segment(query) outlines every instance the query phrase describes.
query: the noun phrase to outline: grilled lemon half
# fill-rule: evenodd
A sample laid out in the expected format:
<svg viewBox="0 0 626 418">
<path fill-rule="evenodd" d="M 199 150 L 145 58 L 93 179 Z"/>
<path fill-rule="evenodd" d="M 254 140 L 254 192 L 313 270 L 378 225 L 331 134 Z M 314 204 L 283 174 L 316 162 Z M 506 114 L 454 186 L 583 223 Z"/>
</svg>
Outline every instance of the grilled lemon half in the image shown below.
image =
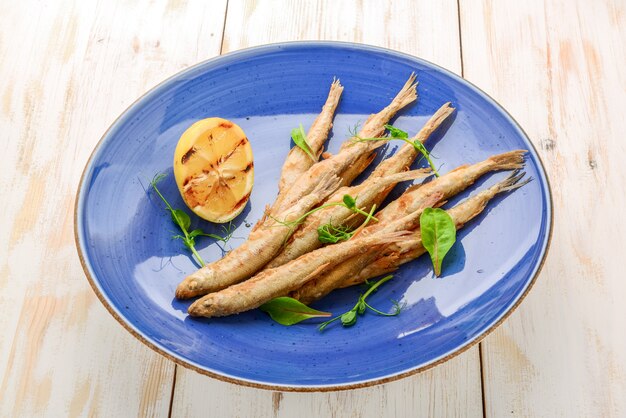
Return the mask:
<svg viewBox="0 0 626 418">
<path fill-rule="evenodd" d="M 185 203 L 195 214 L 208 221 L 222 223 L 230 221 L 242 212 L 250 196 L 254 180 L 253 154 L 249 141 L 241 128 L 230 121 L 220 118 L 207 118 L 194 123 L 182 135 L 175 150 L 173 167 L 177 185 Z"/>
</svg>

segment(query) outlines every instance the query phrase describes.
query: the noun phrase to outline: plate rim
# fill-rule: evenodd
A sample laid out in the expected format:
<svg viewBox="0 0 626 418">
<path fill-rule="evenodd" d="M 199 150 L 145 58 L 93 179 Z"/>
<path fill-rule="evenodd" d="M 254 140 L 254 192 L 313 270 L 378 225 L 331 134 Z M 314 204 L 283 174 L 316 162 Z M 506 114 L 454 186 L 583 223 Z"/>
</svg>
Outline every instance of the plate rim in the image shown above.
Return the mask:
<svg viewBox="0 0 626 418">
<path fill-rule="evenodd" d="M 171 75 L 142 94 L 122 111 L 109 126 L 94 147 L 83 169 L 75 196 L 74 213 L 74 239 L 80 262 L 90 286 L 100 301 L 117 322 L 141 342 L 152 350 L 181 366 L 207 376 L 226 382 L 248 387 L 275 391 L 296 392 L 324 392 L 348 390 L 368 387 L 392 382 L 428 370 L 453 358 L 475 346 L 497 328 L 515 311 L 531 290 L 542 270 L 547 258 L 552 241 L 554 225 L 554 215 L 552 191 L 545 166 L 534 144 L 521 126 L 508 110 L 488 94 L 471 82 L 447 69 L 417 56 L 383 47 L 360 43 L 340 41 L 290 41 L 284 42 L 270 43 L 236 50 L 201 61 Z M 110 139 L 109 134 L 128 117 L 129 111 L 139 103 L 149 98 L 182 77 L 216 61 L 226 61 L 270 51 L 293 47 L 329 47 L 358 49 L 362 51 L 395 55 L 405 59 L 416 60 L 439 71 L 465 85 L 478 94 L 483 96 L 491 105 L 500 110 L 531 147 L 540 169 L 538 175 L 539 179 L 545 186 L 545 190 L 548 216 L 547 237 L 542 249 L 541 259 L 537 264 L 530 280 L 523 291 L 509 308 L 497 320 L 481 333 L 451 352 L 426 364 L 385 376 L 343 384 L 322 384 L 310 385 L 278 384 L 237 377 L 210 370 L 194 362 L 182 358 L 176 353 L 159 346 L 128 321 L 124 317 L 114 306 L 99 285 L 83 250 L 84 243 L 81 237 L 83 231 L 82 224 L 79 219 L 84 212 L 86 179 L 93 171 L 93 163 L 105 144 Z"/>
</svg>

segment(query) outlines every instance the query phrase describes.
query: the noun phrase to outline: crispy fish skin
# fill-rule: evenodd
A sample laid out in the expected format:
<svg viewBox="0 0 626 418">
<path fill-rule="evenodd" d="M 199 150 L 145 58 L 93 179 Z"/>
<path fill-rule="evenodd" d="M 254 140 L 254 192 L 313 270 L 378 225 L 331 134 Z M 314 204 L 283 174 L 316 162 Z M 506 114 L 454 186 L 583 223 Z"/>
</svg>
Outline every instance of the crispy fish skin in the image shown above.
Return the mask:
<svg viewBox="0 0 626 418">
<path fill-rule="evenodd" d="M 418 155 L 418 152 L 413 145 L 406 143 L 393 156 L 381 162 L 372 173 L 371 176 L 376 177 L 381 177 L 391 173 L 400 171 L 408 168 L 413 162 Z M 428 139 L 456 109 L 452 107 L 450 102 L 447 102 L 438 109 L 429 119 L 415 136 L 409 140 L 416 141 L 424 144 Z"/>
<path fill-rule="evenodd" d="M 354 256 L 349 260 L 334 268 L 339 273 L 333 274 L 332 281 L 321 275 L 309 281 L 306 285 L 289 295 L 307 304 L 318 300 L 336 288 L 342 288 L 362 283 L 368 279 L 393 272 L 402 264 L 409 262 L 426 253 L 419 230 L 415 230 L 410 239 L 386 245 L 383 249 L 378 249 L 376 253 L 378 258 L 370 256 L 371 263 L 364 267 L 360 268 L 364 263 L 360 255 Z M 461 228 L 471 220 L 482 213 L 489 201 L 498 194 L 512 191 L 527 184 L 531 179 L 521 181 L 525 173 L 517 171 L 506 179 L 475 195 L 463 201 L 447 211 L 455 223 L 457 230 Z M 317 288 L 311 285 L 317 283 Z M 335 288 L 331 284 L 336 284 Z"/>
<path fill-rule="evenodd" d="M 354 215 L 353 211 L 343 206 L 332 206 L 320 210 L 308 216 L 303 224 L 292 236 L 287 244 L 277 256 L 269 262 L 266 268 L 274 268 L 286 263 L 302 255 L 321 247 L 322 245 L 318 238 L 317 227 L 330 223 L 336 226 L 342 225 L 343 221 Z M 378 194 L 390 186 L 399 182 L 428 177 L 431 173 L 430 169 L 420 169 L 411 171 L 390 174 L 385 177 L 379 177 L 355 187 L 343 187 L 333 194 L 332 198 L 327 200 L 325 204 L 341 202 L 344 195 L 349 194 L 356 197 L 356 201 L 359 208 L 365 211 L 369 211 Z"/>
<path fill-rule="evenodd" d="M 365 228 L 370 232 L 374 232 L 382 227 L 385 223 L 399 218 L 421 206 L 422 202 L 433 192 L 444 192 L 443 200 L 457 194 L 473 184 L 477 179 L 488 172 L 500 170 L 515 170 L 523 167 L 525 150 L 515 150 L 492 156 L 481 162 L 471 165 L 464 165 L 417 188 L 409 189 L 399 198 L 391 202 L 375 215 L 379 220 L 378 224 L 373 224 Z"/>
<path fill-rule="evenodd" d="M 363 206 L 363 211 L 369 211 L 373 205 L 379 206 L 384 199 L 397 183 L 403 180 L 382 183 L 379 178 L 393 179 L 393 175 L 408 169 L 418 154 L 414 146 L 406 143 L 399 151 L 379 164 L 369 177 L 360 185 L 349 187 L 343 187 L 329 197 L 325 203 L 340 202 L 344 195 L 358 196 L 358 203 Z M 331 207 L 311 215 L 291 238 L 289 242 L 277 257 L 270 262 L 267 267 L 272 268 L 285 263 L 299 256 L 322 246 L 322 244 L 317 237 L 317 227 L 331 222 L 336 226 L 342 225 L 349 217 L 351 226 L 355 227 L 363 222 L 364 216 L 356 215 L 347 209 L 340 207 Z M 424 143 L 430 136 L 455 110 L 449 102 L 442 105 L 411 140 Z"/>
<path fill-rule="evenodd" d="M 265 270 L 259 273 L 251 279 L 214 293 L 209 294 L 194 302 L 188 309 L 189 314 L 193 316 L 215 317 L 231 315 L 253 309 L 274 298 L 286 294 L 291 290 L 301 286 L 321 271 L 338 263 L 343 259 L 368 250 L 371 246 L 382 246 L 388 243 L 399 241 L 406 238 L 408 231 L 401 231 L 356 239 L 344 242 L 331 247 L 322 248 L 302 256 L 278 268 Z"/>
<path fill-rule="evenodd" d="M 381 136 L 385 130 L 384 125 L 390 121 L 400 109 L 417 100 L 417 85 L 415 73 L 412 73 L 398 94 L 394 98 L 390 104 L 379 112 L 371 115 L 366 121 L 358 133 L 358 136 L 364 138 L 373 138 Z M 343 143 L 342 142 L 341 150 L 352 147 L 354 143 L 351 138 Z"/>
<path fill-rule="evenodd" d="M 336 288 L 342 286 L 346 281 L 355 276 L 359 277 L 360 272 L 379 259 L 382 247 L 372 247 L 364 253 L 352 257 L 331 268 L 326 268 L 302 286 L 290 292 L 288 296 L 307 304 L 320 299 Z"/>
<path fill-rule="evenodd" d="M 337 176 L 357 161 L 364 155 L 369 156 L 373 150 L 383 145 L 386 141 L 353 144 L 350 140 L 351 146 L 339 153 L 327 159 L 314 164 L 295 181 L 282 195 L 280 204 L 273 206 L 262 220 L 258 222 L 247 241 L 220 260 L 209 264 L 187 278 L 177 287 L 176 297 L 181 299 L 193 297 L 215 291 L 248 278 L 262 268 L 279 250 L 286 237 L 284 233 L 279 234 L 274 231 L 284 228 L 277 228 L 273 219 L 297 218 L 311 208 L 303 209 L 310 200 L 307 195 L 314 194 L 321 180 L 331 175 Z M 402 89 L 387 107 L 377 114 L 372 116 L 362 131 L 363 135 L 382 131 L 386 122 L 400 109 L 416 100 L 417 96 L 416 91 L 415 77 L 413 73 Z M 345 179 L 340 178 L 338 182 L 334 182 L 332 187 L 324 190 L 324 196 L 312 205 L 317 204 L 329 194 L 339 188 Z"/>
<path fill-rule="evenodd" d="M 307 133 L 307 142 L 312 153 L 317 159 L 314 161 L 301 149 L 297 146 L 292 147 L 287 156 L 283 164 L 279 181 L 279 191 L 277 196 L 273 205 L 267 205 L 265 209 L 263 217 L 255 224 L 251 232 L 255 231 L 267 221 L 267 216 L 271 211 L 272 206 L 280 206 L 284 197 L 286 192 L 296 179 L 310 168 L 314 164 L 319 161 L 320 156 L 331 129 L 334 116 L 344 88 L 336 78 L 331 85 L 327 99 L 320 112 Z"/>
<path fill-rule="evenodd" d="M 345 278 L 357 274 L 366 265 L 368 260 L 372 260 L 372 254 L 361 254 L 353 257 L 336 266 L 333 270 L 324 271 L 323 275 L 318 275 L 312 278 L 305 284 L 297 290 L 292 292 L 289 296 L 300 300 L 304 303 L 308 303 L 326 295 L 341 285 Z M 370 234 L 365 231 L 360 235 L 355 235 L 353 239 L 359 240 L 365 237 L 379 237 L 397 231 L 413 230 L 418 224 L 420 215 L 426 207 L 433 207 L 444 195 L 440 192 L 434 193 L 424 202 L 422 207 L 413 212 L 386 224 L 385 226 L 374 233 Z M 334 246 L 324 247 L 327 248 L 334 248 Z"/>
<path fill-rule="evenodd" d="M 286 226 L 273 219 L 266 224 L 251 233 L 245 243 L 230 252 L 220 260 L 206 265 L 194 273 L 186 277 L 178 286 L 176 290 L 176 298 L 185 299 L 220 290 L 250 277 L 279 252 L 283 244 L 293 231 L 293 227 Z M 340 179 L 336 175 L 326 174 L 311 193 L 299 200 L 279 221 L 286 223 L 295 221 L 325 198 L 330 193 L 335 190 Z"/>
<path fill-rule="evenodd" d="M 271 211 L 272 216 L 276 216 L 291 206 L 299 199 L 308 193 L 312 186 L 322 173 L 329 172 L 336 174 L 342 178 L 341 186 L 349 185 L 373 160 L 372 152 L 387 142 L 383 140 L 379 141 L 355 142 L 353 137 L 344 141 L 339 152 L 332 156 L 315 164 L 299 177 L 285 193 L 279 205 L 274 205 Z M 401 109 L 417 99 L 415 74 L 411 74 L 408 80 L 389 105 L 376 114 L 370 116 L 358 134 L 361 137 L 379 137 L 384 131 L 384 125 Z"/>
<path fill-rule="evenodd" d="M 402 146 L 394 155 L 381 162 L 375 169 L 370 176 L 370 178 L 385 176 L 391 173 L 399 172 L 409 168 L 419 153 L 413 145 L 407 143 Z M 452 107 L 450 102 L 447 102 L 437 110 L 414 137 L 410 138 L 411 141 L 416 141 L 424 144 L 428 139 L 456 109 Z M 391 185 L 385 190 L 381 191 L 371 203 L 379 207 L 396 185 Z M 354 227 L 361 224 L 364 218 L 360 215 L 356 215 L 351 218 L 349 226 Z"/>
<path fill-rule="evenodd" d="M 306 137 L 310 150 L 317 160 L 313 161 L 303 150 L 296 146 L 292 148 L 287 156 L 283 165 L 279 182 L 279 193 L 275 204 L 280 204 L 281 198 L 283 194 L 301 174 L 308 170 L 319 158 L 323 150 L 323 148 L 333 124 L 333 119 L 344 88 L 336 78 L 331 85 L 327 99 L 321 111 L 309 129 Z"/>
<path fill-rule="evenodd" d="M 295 181 L 285 194 L 279 205 L 274 205 L 270 213 L 272 216 L 276 217 L 294 205 L 302 198 L 311 192 L 315 187 L 321 176 L 330 173 L 337 175 L 341 173 L 355 161 L 359 156 L 383 145 L 385 141 L 380 142 L 360 143 L 349 149 L 334 155 L 328 159 L 323 160 L 313 165 Z M 337 184 L 337 188 L 341 187 L 342 180 Z"/>
<path fill-rule="evenodd" d="M 358 271 L 352 269 L 349 274 L 343 275 L 343 281 L 337 280 L 339 284 L 338 288 L 344 288 L 363 283 L 364 281 L 381 275 L 385 275 L 393 272 L 397 270 L 399 266 L 413 260 L 427 252 L 423 246 L 419 231 L 414 231 L 414 238 L 403 242 L 402 244 L 394 247 L 389 246 L 378 253 L 378 258 L 374 259 L 369 265 Z M 307 302 L 301 301 L 305 303 L 309 303 L 322 297 L 322 295 L 314 299 L 312 294 Z"/>
<path fill-rule="evenodd" d="M 429 199 L 432 199 L 433 194 L 441 196 L 441 200 L 446 199 L 458 193 L 473 184 L 479 177 L 488 172 L 498 170 L 511 170 L 523 168 L 525 150 L 517 150 L 496 155 L 476 164 L 461 166 L 450 172 L 437 178 L 432 181 L 417 188 L 410 188 L 404 194 L 377 213 L 378 223 L 369 225 L 360 233 L 373 234 L 384 229 L 391 223 L 421 208 L 427 207 Z M 322 290 L 313 289 L 312 281 L 299 291 L 306 303 L 310 302 L 313 294 L 326 294 L 336 288 L 343 279 L 337 274 L 331 272 L 327 276 L 320 280 Z M 353 275 L 358 274 L 359 270 L 355 268 L 351 270 Z M 345 262 L 357 264 L 358 260 L 353 259 Z M 417 224 L 412 227 L 407 226 L 403 229 L 413 229 Z"/>
<path fill-rule="evenodd" d="M 366 121 L 363 126 L 359 131 L 357 136 L 364 138 L 380 137 L 385 131 L 384 125 L 388 123 L 400 109 L 417 100 L 417 86 L 416 77 L 413 72 L 400 91 L 389 105 L 376 114 L 372 114 Z M 342 186 L 350 185 L 369 165 L 374 159 L 377 154 L 373 151 L 366 154 L 360 155 L 357 160 L 340 174 L 342 178 Z M 348 147 L 353 146 L 353 137 L 342 143 L 341 150 Z"/>
</svg>

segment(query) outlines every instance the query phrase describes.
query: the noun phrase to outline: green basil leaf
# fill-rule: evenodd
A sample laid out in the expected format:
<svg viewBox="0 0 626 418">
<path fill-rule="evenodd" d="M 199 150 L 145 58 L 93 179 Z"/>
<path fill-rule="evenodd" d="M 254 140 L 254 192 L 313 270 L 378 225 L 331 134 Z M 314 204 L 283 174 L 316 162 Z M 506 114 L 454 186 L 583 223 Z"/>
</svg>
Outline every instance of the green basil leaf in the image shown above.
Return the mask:
<svg viewBox="0 0 626 418">
<path fill-rule="evenodd" d="M 174 223 L 178 225 L 181 229 L 186 230 L 190 227 L 191 222 L 190 218 L 188 214 L 182 210 L 178 209 L 173 209 L 171 212 L 172 219 Z"/>
<path fill-rule="evenodd" d="M 351 209 L 356 207 L 356 199 L 355 199 L 351 196 L 347 194 L 343 196 L 343 201 L 347 208 Z"/>
<path fill-rule="evenodd" d="M 287 297 L 278 297 L 260 306 L 259 309 L 269 314 L 273 320 L 283 325 L 289 326 L 310 318 L 321 317 L 329 317 L 333 314 L 326 312 L 318 311 L 309 307 L 295 299 Z"/>
<path fill-rule="evenodd" d="M 408 133 L 400 129 L 388 124 L 387 123 L 384 127 L 388 130 L 392 138 L 408 139 Z"/>
<path fill-rule="evenodd" d="M 434 267 L 436 276 L 440 276 L 442 261 L 456 240 L 456 227 L 454 221 L 447 212 L 439 208 L 426 208 L 420 216 L 420 225 L 421 237 L 423 245 L 428 252 Z"/>
<path fill-rule="evenodd" d="M 350 326 L 356 323 L 356 314 L 357 314 L 355 310 L 351 310 L 341 315 L 341 321 L 343 326 Z"/>
<path fill-rule="evenodd" d="M 298 128 L 294 128 L 291 132 L 292 139 L 296 145 L 306 153 L 313 161 L 317 161 L 317 158 L 315 158 L 306 140 L 306 135 L 304 130 L 302 124 Z"/>
</svg>

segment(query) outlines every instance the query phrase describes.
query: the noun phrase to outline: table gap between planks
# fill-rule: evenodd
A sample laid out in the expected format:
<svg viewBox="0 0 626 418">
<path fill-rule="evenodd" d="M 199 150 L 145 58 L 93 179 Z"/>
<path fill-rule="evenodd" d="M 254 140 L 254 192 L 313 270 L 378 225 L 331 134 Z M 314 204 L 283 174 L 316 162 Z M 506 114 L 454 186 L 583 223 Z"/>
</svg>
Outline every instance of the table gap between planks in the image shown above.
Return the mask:
<svg viewBox="0 0 626 418">
<path fill-rule="evenodd" d="M 626 416 L 626 335 L 623 331 L 626 308 L 618 299 L 626 290 L 618 272 L 626 232 L 624 222 L 613 221 L 624 202 L 624 143 L 616 136 L 624 131 L 619 105 L 625 104 L 624 2 L 596 1 L 591 8 L 588 2 L 447 0 L 436 2 L 393 1 L 179 0 L 13 2 L 0 0 L 0 116 L 7 169 L 0 177 L 6 212 L 0 219 L 0 314 L 0 416 L 291 416 L 304 412 L 308 416 Z M 552 183 L 555 209 L 555 231 L 550 255 L 534 289 L 518 310 L 478 346 L 431 370 L 385 385 L 350 391 L 312 394 L 282 393 L 246 388 L 214 380 L 177 366 L 144 346 L 117 324 L 95 297 L 83 275 L 73 242 L 73 197 L 86 160 L 107 126 L 136 98 L 167 77 L 202 60 L 245 47 L 291 40 L 343 40 L 382 46 L 422 57 L 469 79 L 501 103 L 520 122 L 541 154 Z"/>
</svg>

